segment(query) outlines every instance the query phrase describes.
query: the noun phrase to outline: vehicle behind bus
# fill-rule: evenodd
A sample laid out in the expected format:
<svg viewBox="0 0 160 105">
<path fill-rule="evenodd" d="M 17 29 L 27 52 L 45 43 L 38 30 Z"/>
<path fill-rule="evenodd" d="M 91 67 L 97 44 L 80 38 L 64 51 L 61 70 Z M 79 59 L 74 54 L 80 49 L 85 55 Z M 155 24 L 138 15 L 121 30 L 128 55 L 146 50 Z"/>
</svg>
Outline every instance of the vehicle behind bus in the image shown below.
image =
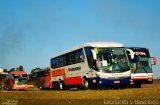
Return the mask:
<svg viewBox="0 0 160 105">
<path fill-rule="evenodd" d="M 6 75 L 5 89 L 6 88 L 8 90 L 26 90 L 28 87 L 27 83 L 28 77 L 26 72 L 22 71 L 13 71 L 9 73 Z"/>
<path fill-rule="evenodd" d="M 9 73 L 4 72 L 2 73 L 0 73 L 0 90 L 4 90 L 5 88 L 5 83 L 6 75 Z"/>
<path fill-rule="evenodd" d="M 36 71 L 36 76 L 35 83 L 36 87 L 37 87 L 42 90 L 43 89 L 48 89 L 52 88 L 51 85 L 51 81 L 50 72 L 50 68 L 46 68 L 46 69 L 41 70 L 37 72 Z"/>
<path fill-rule="evenodd" d="M 130 56 L 129 57 L 131 69 L 131 79 L 130 83 L 132 87 L 137 87 L 137 88 L 141 87 L 141 84 L 148 84 L 153 83 L 153 76 L 152 65 L 155 65 L 156 63 L 156 58 L 154 57 L 150 57 L 150 54 L 148 49 L 147 48 L 135 47 L 129 47 L 126 49 L 131 49 L 134 53 L 134 59 L 130 59 Z M 128 55 L 130 55 L 130 54 L 128 51 Z"/>
<path fill-rule="evenodd" d="M 112 42 L 94 42 L 92 43 L 87 43 L 80 45 L 65 52 L 64 53 L 54 57 L 51 60 L 51 80 L 53 88 L 57 88 L 64 89 L 65 87 L 72 86 L 82 86 L 85 88 L 97 87 L 115 85 L 127 85 L 130 81 L 130 76 L 131 72 L 128 58 L 125 47 L 120 43 Z M 131 52 L 132 56 L 131 58 L 133 58 L 132 50 L 128 50 Z"/>
</svg>

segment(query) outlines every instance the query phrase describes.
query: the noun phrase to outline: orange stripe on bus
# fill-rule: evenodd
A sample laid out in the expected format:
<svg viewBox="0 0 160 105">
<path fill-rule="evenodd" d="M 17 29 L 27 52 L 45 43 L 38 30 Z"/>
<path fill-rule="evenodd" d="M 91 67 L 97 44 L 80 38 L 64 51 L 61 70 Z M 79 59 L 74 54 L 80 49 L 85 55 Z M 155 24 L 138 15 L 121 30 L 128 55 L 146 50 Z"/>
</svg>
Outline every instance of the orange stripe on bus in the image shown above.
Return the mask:
<svg viewBox="0 0 160 105">
<path fill-rule="evenodd" d="M 13 71 L 10 73 L 19 75 L 22 74 L 28 74 L 24 71 Z"/>
<path fill-rule="evenodd" d="M 56 69 L 58 70 L 53 70 L 52 73 L 52 77 L 56 76 L 60 76 L 65 75 L 65 70 L 63 69 Z"/>
</svg>

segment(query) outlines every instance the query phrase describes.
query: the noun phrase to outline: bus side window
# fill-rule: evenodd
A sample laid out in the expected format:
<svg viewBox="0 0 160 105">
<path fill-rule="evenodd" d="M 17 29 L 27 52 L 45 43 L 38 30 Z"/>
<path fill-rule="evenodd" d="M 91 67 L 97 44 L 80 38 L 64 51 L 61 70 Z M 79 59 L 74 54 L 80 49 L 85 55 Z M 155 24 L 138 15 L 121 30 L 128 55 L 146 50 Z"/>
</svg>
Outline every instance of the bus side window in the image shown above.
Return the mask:
<svg viewBox="0 0 160 105">
<path fill-rule="evenodd" d="M 55 59 L 51 59 L 51 67 L 54 68 L 55 68 Z"/>
<path fill-rule="evenodd" d="M 64 54 L 64 66 L 66 66 L 68 61 L 67 57 L 67 53 L 65 56 Z"/>
<path fill-rule="evenodd" d="M 96 62 L 93 58 L 93 56 L 91 50 L 93 48 L 87 47 L 85 47 L 85 51 L 87 59 L 88 64 L 90 68 L 97 70 L 96 66 Z"/>
<path fill-rule="evenodd" d="M 85 61 L 84 60 L 84 58 L 83 49 L 79 49 L 81 50 L 77 50 L 76 57 L 76 61 L 77 63 Z"/>
<path fill-rule="evenodd" d="M 64 56 L 60 56 L 59 59 L 59 65 L 60 67 L 64 66 Z"/>
<path fill-rule="evenodd" d="M 69 56 L 69 58 L 68 65 L 69 65 L 73 64 L 72 55 L 70 52 L 68 56 Z"/>
</svg>

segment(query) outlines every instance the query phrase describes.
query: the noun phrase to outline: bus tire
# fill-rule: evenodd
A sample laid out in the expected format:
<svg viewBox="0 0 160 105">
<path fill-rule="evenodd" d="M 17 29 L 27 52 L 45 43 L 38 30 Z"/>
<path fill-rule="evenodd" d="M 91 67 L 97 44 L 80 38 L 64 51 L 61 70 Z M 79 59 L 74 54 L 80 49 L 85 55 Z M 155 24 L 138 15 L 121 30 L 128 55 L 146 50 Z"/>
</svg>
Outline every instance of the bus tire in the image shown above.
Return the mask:
<svg viewBox="0 0 160 105">
<path fill-rule="evenodd" d="M 12 91 L 12 89 L 8 88 L 7 87 L 7 91 Z"/>
<path fill-rule="evenodd" d="M 135 84 L 135 88 L 141 88 L 141 84 Z"/>
<path fill-rule="evenodd" d="M 89 89 L 90 85 L 89 87 L 89 82 L 87 78 L 83 78 L 82 82 L 83 80 L 83 83 L 82 84 L 85 89 Z"/>
<path fill-rule="evenodd" d="M 42 90 L 43 90 L 42 86 L 40 86 L 39 89 Z"/>
<path fill-rule="evenodd" d="M 59 88 L 60 90 L 64 90 L 64 82 L 63 81 L 59 81 Z"/>
<path fill-rule="evenodd" d="M 53 88 L 51 83 L 49 86 L 49 89 L 52 89 Z"/>
</svg>

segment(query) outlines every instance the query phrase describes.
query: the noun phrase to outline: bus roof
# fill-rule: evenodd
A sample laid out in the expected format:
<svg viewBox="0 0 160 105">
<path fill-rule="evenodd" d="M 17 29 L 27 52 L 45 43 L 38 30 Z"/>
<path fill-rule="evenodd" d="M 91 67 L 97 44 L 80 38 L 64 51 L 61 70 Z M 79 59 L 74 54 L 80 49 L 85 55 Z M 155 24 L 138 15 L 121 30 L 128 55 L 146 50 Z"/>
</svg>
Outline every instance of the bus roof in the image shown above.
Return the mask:
<svg viewBox="0 0 160 105">
<path fill-rule="evenodd" d="M 107 47 L 111 48 L 109 47 L 123 47 L 125 46 L 121 43 L 115 42 L 90 42 L 88 43 L 84 43 L 70 49 L 65 51 L 62 53 L 56 56 L 53 57 L 58 57 L 59 56 L 70 52 L 81 48 L 88 47 L 103 47 L 101 48 L 105 47 L 103 48 Z"/>
<path fill-rule="evenodd" d="M 90 46 L 91 47 L 123 47 L 123 44 L 122 43 L 114 42 L 91 42 L 89 43 L 85 43 L 80 45 L 80 47 L 86 47 Z"/>
<path fill-rule="evenodd" d="M 0 74 L 9 74 L 7 72 L 3 72 L 1 73 Z"/>
<path fill-rule="evenodd" d="M 133 50 L 148 50 L 148 48 L 142 47 L 125 47 Z"/>
<path fill-rule="evenodd" d="M 42 69 L 35 72 L 35 73 L 47 71 L 51 71 L 50 70 L 49 66 L 48 68 Z"/>
<path fill-rule="evenodd" d="M 24 71 L 13 71 L 10 73 L 15 74 L 28 74 Z"/>
</svg>

